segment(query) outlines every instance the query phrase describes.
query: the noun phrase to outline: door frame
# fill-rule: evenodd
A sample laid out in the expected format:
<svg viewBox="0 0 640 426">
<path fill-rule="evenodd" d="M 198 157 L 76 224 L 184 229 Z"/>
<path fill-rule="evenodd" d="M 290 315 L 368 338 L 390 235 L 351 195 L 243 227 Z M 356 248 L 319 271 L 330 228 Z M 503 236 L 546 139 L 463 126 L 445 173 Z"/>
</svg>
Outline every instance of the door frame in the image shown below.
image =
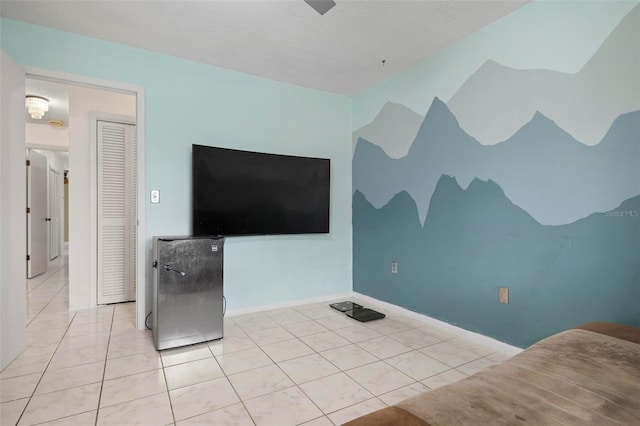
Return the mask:
<svg viewBox="0 0 640 426">
<path fill-rule="evenodd" d="M 94 190 L 90 191 L 90 248 L 91 286 L 90 293 L 92 302 L 97 305 L 98 297 L 98 244 L 99 240 L 98 235 L 98 199 L 97 195 L 98 182 L 97 175 L 98 171 L 97 158 L 97 121 L 107 121 L 133 125 L 137 128 L 136 117 L 100 112 L 90 111 L 89 116 L 90 140 L 89 139 L 90 156 L 89 171 L 90 175 L 89 184 Z M 136 274 L 136 290 L 139 286 L 139 275 Z M 141 258 L 137 256 L 136 269 L 137 268 Z M 140 153 L 136 144 L 137 158 Z M 139 187 L 137 188 L 138 196 L 140 193 Z M 136 294 L 136 303 L 138 298 L 138 294 Z"/>
<path fill-rule="evenodd" d="M 81 86 L 128 94 L 136 95 L 137 160 L 137 183 L 138 193 L 136 204 L 138 220 L 137 235 L 137 245 L 136 249 L 138 261 L 136 272 L 138 277 L 136 291 L 136 328 L 142 331 L 145 327 L 145 319 L 147 308 L 147 262 L 146 249 L 147 243 L 146 239 L 145 170 L 146 137 L 145 118 L 145 87 L 122 82 L 106 80 L 98 78 L 29 66 L 25 66 L 25 78 L 36 78 L 70 85 Z M 96 292 L 89 302 L 91 307 L 95 306 L 97 291 L 96 286 L 91 284 L 90 291 Z M 95 277 L 97 272 L 97 264 L 94 263 L 91 276 Z M 95 231 L 90 234 L 97 240 L 97 225 Z"/>
<path fill-rule="evenodd" d="M 60 204 L 61 195 L 59 192 L 61 188 L 61 175 L 60 171 L 56 169 L 49 164 L 48 171 L 48 186 L 47 190 L 48 206 L 48 216 L 51 220 L 49 221 L 48 238 L 48 263 L 61 255 L 61 246 L 60 229 L 61 225 L 60 220 L 61 202 Z M 56 251 L 57 251 L 56 257 L 52 258 L 52 252 L 51 248 L 56 245 L 52 245 L 53 236 L 54 232 L 58 234 Z M 55 188 L 52 195 L 52 186 Z M 55 179 L 51 176 L 55 174 Z"/>
</svg>

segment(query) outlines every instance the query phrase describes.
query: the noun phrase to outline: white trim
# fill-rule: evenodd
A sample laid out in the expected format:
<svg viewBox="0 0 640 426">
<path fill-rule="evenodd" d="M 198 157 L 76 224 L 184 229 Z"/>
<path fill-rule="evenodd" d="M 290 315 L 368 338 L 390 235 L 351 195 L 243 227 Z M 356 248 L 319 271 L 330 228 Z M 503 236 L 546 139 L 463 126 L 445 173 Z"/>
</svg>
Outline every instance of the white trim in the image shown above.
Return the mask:
<svg viewBox="0 0 640 426">
<path fill-rule="evenodd" d="M 97 233 L 97 180 L 96 172 L 97 168 L 97 113 L 91 111 L 89 114 L 89 211 L 89 268 L 90 272 L 89 289 L 90 299 L 89 308 L 95 308 L 97 305 Z"/>
<path fill-rule="evenodd" d="M 57 249 L 58 253 L 55 258 L 51 258 L 52 237 L 51 239 L 52 230 L 56 228 L 52 227 L 53 221 L 52 209 L 55 213 L 56 209 L 56 219 L 60 221 L 61 212 L 60 199 L 61 199 L 59 191 L 63 185 L 62 180 L 60 180 L 62 173 L 49 164 L 48 183 L 47 192 L 48 216 L 52 219 L 49 223 L 48 232 L 48 264 L 54 261 L 62 255 L 62 247 L 61 242 L 62 238 L 60 226 L 60 222 L 58 222 L 58 247 Z M 56 174 L 55 182 L 53 182 L 55 190 L 55 194 L 51 194 L 51 185 L 52 187 L 51 178 L 52 178 L 51 173 Z M 51 207 L 52 199 L 57 199 L 57 209 Z"/>
<path fill-rule="evenodd" d="M 241 315 L 315 303 L 332 302 L 338 300 L 351 300 L 363 304 L 366 308 L 368 304 L 383 311 L 391 312 L 411 318 L 421 322 L 428 326 L 442 330 L 450 334 L 478 343 L 505 354 L 512 356 L 522 352 L 523 349 L 516 347 L 484 335 L 470 331 L 419 313 L 414 312 L 393 304 L 386 302 L 355 292 L 349 292 L 345 293 L 323 296 L 315 298 L 294 301 L 278 304 L 235 310 L 226 312 L 225 317 L 233 317 Z"/>
<path fill-rule="evenodd" d="M 225 317 L 231 317 L 258 312 L 291 307 L 300 305 L 333 301 L 352 297 L 352 292 L 330 295 L 315 298 L 300 300 L 271 305 L 264 305 L 259 307 L 240 309 L 226 312 Z"/>
<path fill-rule="evenodd" d="M 136 119 L 135 117 L 109 113 L 97 111 L 90 111 L 90 119 L 94 118 L 98 121 L 107 121 L 117 123 L 127 124 L 132 125 L 136 125 Z M 95 141 L 97 133 L 92 135 Z"/>
<path fill-rule="evenodd" d="M 42 80 L 91 88 L 96 89 L 101 89 L 114 92 L 129 94 L 134 94 L 144 90 L 143 86 L 139 86 L 117 81 L 113 81 L 82 75 L 75 74 L 59 71 L 29 66 L 25 66 L 25 72 L 26 78 L 34 78 Z"/>
<path fill-rule="evenodd" d="M 353 291 L 353 297 L 372 304 L 380 306 L 387 310 L 415 319 L 424 323 L 429 326 L 433 327 L 464 338 L 491 348 L 509 355 L 516 355 L 524 350 L 484 335 L 464 329 L 419 313 L 414 312 L 393 304 L 385 302 Z M 366 303 L 361 303 L 366 307 Z"/>
<path fill-rule="evenodd" d="M 145 122 L 145 94 L 144 87 L 116 81 L 112 81 L 54 70 L 45 69 L 29 66 L 25 66 L 26 77 L 32 77 L 66 84 L 100 88 L 114 92 L 132 94 L 136 95 L 136 121 L 138 152 L 137 161 L 138 204 L 137 209 L 138 220 L 137 243 L 138 259 L 137 274 L 138 280 L 136 300 L 136 323 L 137 329 L 141 330 L 145 329 L 144 321 L 147 309 L 146 297 L 147 287 L 146 225 L 145 184 L 145 151 L 146 147 L 145 140 L 146 135 Z"/>
<path fill-rule="evenodd" d="M 147 311 L 147 292 L 147 282 L 147 263 L 146 248 L 147 244 L 146 231 L 146 186 L 145 161 L 146 155 L 145 96 L 143 87 L 138 87 L 136 94 L 137 168 L 138 173 L 137 180 L 137 191 L 138 195 L 137 206 L 137 274 L 136 301 L 137 329 L 142 330 L 146 329 L 145 322 Z"/>
<path fill-rule="evenodd" d="M 34 149 L 52 151 L 64 152 L 68 152 L 68 147 L 64 146 L 54 145 L 41 144 L 29 143 L 25 143 L 25 147 L 28 149 Z"/>
</svg>

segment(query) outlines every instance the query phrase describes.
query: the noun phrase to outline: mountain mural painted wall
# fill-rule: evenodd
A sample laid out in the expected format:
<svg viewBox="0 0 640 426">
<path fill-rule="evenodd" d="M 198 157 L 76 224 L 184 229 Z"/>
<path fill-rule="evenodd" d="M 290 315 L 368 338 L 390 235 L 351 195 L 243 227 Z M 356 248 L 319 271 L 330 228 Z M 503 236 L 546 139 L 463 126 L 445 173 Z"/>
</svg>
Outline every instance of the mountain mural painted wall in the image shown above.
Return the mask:
<svg viewBox="0 0 640 426">
<path fill-rule="evenodd" d="M 640 111 L 623 114 L 616 119 L 602 141 L 593 147 L 582 144 L 548 118 L 538 112 L 508 140 L 495 145 L 481 145 L 461 128 L 446 104 L 435 98 L 407 155 L 399 159 L 392 159 L 379 147 L 360 137 L 353 159 L 353 190 L 359 190 L 376 207 L 381 207 L 400 191 L 406 190 L 416 202 L 421 222 L 424 222 L 437 181 L 442 174 L 455 176 L 464 188 L 476 177 L 494 180 L 503 188 L 508 198 L 524 209 L 541 223 L 554 225 L 570 223 L 594 212 L 610 210 L 629 198 L 640 193 L 640 176 L 638 160 L 640 156 Z"/>
<path fill-rule="evenodd" d="M 601 140 L 613 121 L 621 114 L 640 109 L 640 80 L 637 72 L 640 67 L 640 50 L 637 45 L 640 38 L 640 8 L 636 7 L 625 17 L 593 56 L 576 75 L 540 69 L 518 70 L 503 66 L 490 59 L 473 75 L 465 83 L 449 101 L 448 105 L 464 129 L 485 144 L 493 144 L 505 140 L 527 121 L 537 110 L 549 117 L 578 140 L 589 145 L 595 145 Z"/>
<path fill-rule="evenodd" d="M 383 109 L 371 125 L 353 132 L 356 143 L 353 159 L 353 268 L 354 290 L 523 347 L 553 333 L 589 321 L 613 321 L 640 326 L 640 36 L 640 6 L 635 7 L 618 25 L 579 73 L 572 75 L 542 69 L 512 70 L 487 59 L 486 64 L 468 79 L 448 104 L 437 98 L 424 101 L 432 103 L 407 151 L 407 135 L 414 134 L 417 113 L 395 104 L 394 115 Z M 497 287 L 510 287 L 510 304 L 497 304 Z M 390 274 L 390 262 L 398 261 L 398 274 Z M 390 148 L 395 131 L 398 147 Z M 442 73 L 454 64 L 444 63 Z"/>
<path fill-rule="evenodd" d="M 594 214 L 568 225 L 543 226 L 507 198 L 495 182 L 475 179 L 464 191 L 452 177 L 442 176 L 437 185 L 425 224 L 420 224 L 415 203 L 406 191 L 399 193 L 382 209 L 375 209 L 360 192 L 355 192 L 353 202 L 354 250 L 354 279 L 357 291 L 460 326 L 523 347 L 554 333 L 594 319 L 638 324 L 638 304 L 640 300 L 640 276 L 638 268 L 638 254 L 640 250 L 640 195 L 629 199 L 610 212 Z M 510 304 L 496 308 L 497 286 L 510 287 Z M 398 276 L 391 276 L 388 272 L 390 259 L 398 259 Z"/>
</svg>

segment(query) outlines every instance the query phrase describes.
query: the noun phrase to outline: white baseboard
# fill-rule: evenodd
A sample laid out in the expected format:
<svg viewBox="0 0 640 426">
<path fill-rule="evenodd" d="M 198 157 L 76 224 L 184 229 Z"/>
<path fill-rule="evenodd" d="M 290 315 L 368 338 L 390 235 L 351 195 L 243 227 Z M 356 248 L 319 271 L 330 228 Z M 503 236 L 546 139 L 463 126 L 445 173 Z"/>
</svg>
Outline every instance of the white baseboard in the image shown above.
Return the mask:
<svg viewBox="0 0 640 426">
<path fill-rule="evenodd" d="M 308 299 L 292 301 L 278 304 L 257 306 L 257 307 L 230 310 L 225 313 L 225 317 L 231 317 L 246 314 L 271 310 L 286 308 L 300 305 L 325 302 L 340 299 L 344 299 L 352 297 L 353 293 L 351 292 L 345 292 L 347 293 L 329 295 Z"/>
<path fill-rule="evenodd" d="M 285 308 L 307 304 L 329 302 L 340 300 L 353 300 L 359 302 L 365 306 L 369 305 L 402 315 L 422 322 L 426 325 L 433 327 L 478 343 L 508 355 L 514 355 L 522 352 L 522 349 L 508 344 L 487 336 L 461 328 L 437 319 L 418 313 L 409 310 L 393 304 L 379 300 L 357 292 L 345 292 L 347 293 L 329 295 L 308 299 L 292 301 L 278 304 L 258 306 L 250 308 L 230 310 L 226 312 L 225 317 L 231 317 L 258 312 Z"/>
<path fill-rule="evenodd" d="M 494 349 L 503 353 L 510 355 L 514 355 L 521 352 L 522 349 L 508 344 L 487 336 L 461 328 L 437 319 L 421 314 L 409 310 L 393 304 L 385 302 L 353 291 L 353 299 L 357 298 L 365 306 L 369 303 L 373 305 L 377 305 L 385 309 L 420 321 L 431 327 L 437 328 Z"/>
</svg>

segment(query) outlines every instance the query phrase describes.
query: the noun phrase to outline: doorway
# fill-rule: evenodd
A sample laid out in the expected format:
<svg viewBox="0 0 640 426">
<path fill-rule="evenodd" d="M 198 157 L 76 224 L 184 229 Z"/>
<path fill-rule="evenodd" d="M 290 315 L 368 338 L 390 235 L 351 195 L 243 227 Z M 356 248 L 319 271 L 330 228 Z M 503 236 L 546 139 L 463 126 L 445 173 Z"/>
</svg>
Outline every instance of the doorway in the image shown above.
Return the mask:
<svg viewBox="0 0 640 426">
<path fill-rule="evenodd" d="M 74 123 L 78 124 L 78 117 L 72 112 L 69 118 L 70 124 L 70 162 L 64 166 L 65 175 L 69 169 L 71 178 L 66 176 L 62 191 L 68 194 L 69 207 L 65 209 L 64 220 L 70 224 L 59 237 L 69 240 L 69 288 L 70 310 L 93 307 L 101 303 L 112 303 L 116 301 L 98 301 L 98 234 L 97 161 L 97 148 L 91 145 L 91 134 L 90 114 L 105 111 L 109 114 L 133 116 L 135 125 L 136 117 L 143 112 L 142 96 L 143 92 L 142 88 L 115 83 L 104 82 L 82 77 L 70 79 L 68 75 L 61 76 L 54 72 L 49 73 L 38 70 L 30 75 L 27 69 L 27 77 L 70 86 L 70 109 L 74 110 L 74 95 L 83 92 L 86 96 L 75 103 L 85 119 L 79 128 L 74 129 Z M 142 195 L 135 191 L 132 200 L 132 209 L 135 215 L 134 226 L 129 229 L 129 235 L 133 235 L 131 253 L 137 259 L 144 259 L 144 238 L 139 238 L 144 228 L 144 200 Z M 130 269 L 130 275 L 141 280 L 143 285 L 134 285 L 128 294 L 127 300 L 138 300 L 136 319 L 138 329 L 144 327 L 145 298 L 145 286 L 143 281 L 146 275 L 142 262 L 137 262 Z M 144 126 L 137 126 L 138 141 L 131 179 L 138 187 L 144 180 L 144 155 L 137 155 L 137 151 L 144 152 L 143 138 Z M 125 111 L 114 109 L 117 97 L 127 97 L 131 99 L 130 108 Z M 79 211 L 74 200 L 83 200 L 84 206 Z M 79 133 L 82 140 L 81 144 L 73 144 Z M 73 160 L 83 157 L 87 160 L 82 163 Z M 92 169 L 95 173 L 90 175 Z M 74 227 L 80 227 L 74 231 Z"/>
<path fill-rule="evenodd" d="M 31 150 L 27 150 L 26 170 L 27 188 L 27 204 L 26 208 L 27 218 L 27 245 L 26 264 L 27 278 L 32 278 L 46 272 L 48 263 L 48 231 L 50 218 L 48 216 L 47 194 L 48 190 L 47 179 L 48 162 L 46 157 L 40 153 Z"/>
<path fill-rule="evenodd" d="M 36 145 L 27 143 L 26 148 L 27 164 L 26 168 L 27 204 L 27 278 L 32 278 L 45 272 L 52 261 L 61 255 L 62 249 L 62 243 L 61 239 L 64 232 L 64 224 L 61 219 L 63 215 L 64 197 L 64 190 L 60 172 L 68 158 L 67 152 L 59 150 L 35 149 Z M 30 132 L 27 140 L 33 137 Z M 45 148 L 44 144 L 38 147 Z"/>
<path fill-rule="evenodd" d="M 82 158 L 79 162 L 70 161 L 75 178 L 70 184 L 70 199 L 69 208 L 71 219 L 69 267 L 70 281 L 82 274 L 81 265 L 96 265 L 88 271 L 89 277 L 78 281 L 87 286 L 98 286 L 88 292 L 95 295 L 89 306 L 135 301 L 136 184 L 135 173 L 136 146 L 135 129 L 135 96 L 99 89 L 26 78 L 25 95 L 46 98 L 53 106 L 42 116 L 33 118 L 26 112 L 25 138 L 29 147 L 64 146 L 72 156 Z M 60 248 L 58 212 L 52 213 L 62 204 L 57 201 L 57 194 L 61 193 L 59 174 L 52 166 L 61 168 L 54 152 L 30 149 L 29 154 L 33 157 L 28 168 L 28 194 L 32 213 L 28 217 L 28 279 L 45 272 L 50 261 L 59 255 Z M 89 236 L 89 248 L 74 251 L 85 236 Z M 97 121 L 96 117 L 110 117 L 111 121 Z M 70 299 L 74 296 L 70 285 Z M 97 252 L 90 249 L 97 245 Z"/>
</svg>

